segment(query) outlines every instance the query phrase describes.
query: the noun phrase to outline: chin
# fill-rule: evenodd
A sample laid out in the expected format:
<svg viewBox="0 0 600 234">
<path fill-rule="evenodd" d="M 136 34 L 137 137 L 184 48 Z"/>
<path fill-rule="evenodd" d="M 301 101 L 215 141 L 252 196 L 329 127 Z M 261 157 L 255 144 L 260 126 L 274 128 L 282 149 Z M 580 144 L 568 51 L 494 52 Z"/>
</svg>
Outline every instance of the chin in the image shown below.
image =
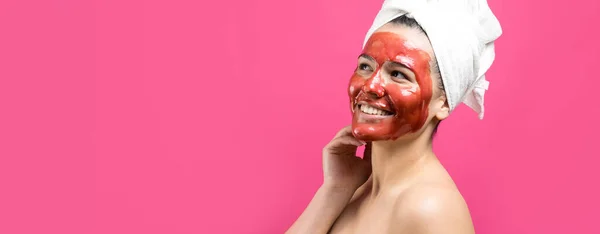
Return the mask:
<svg viewBox="0 0 600 234">
<path fill-rule="evenodd" d="M 393 141 L 409 132 L 407 131 L 401 131 L 403 130 L 395 131 L 390 131 L 380 126 L 374 126 L 370 124 L 353 123 L 352 128 L 352 133 L 356 139 L 363 141 Z"/>
<path fill-rule="evenodd" d="M 357 105 L 353 111 L 352 126 L 352 132 L 355 138 L 362 141 L 393 141 L 415 130 L 411 124 L 405 118 L 401 118 L 393 112 L 389 111 L 384 112 L 388 114 L 383 114 L 383 110 L 377 112 L 373 110 L 377 108 L 368 109 L 365 111 L 360 110 L 361 108 Z"/>
</svg>

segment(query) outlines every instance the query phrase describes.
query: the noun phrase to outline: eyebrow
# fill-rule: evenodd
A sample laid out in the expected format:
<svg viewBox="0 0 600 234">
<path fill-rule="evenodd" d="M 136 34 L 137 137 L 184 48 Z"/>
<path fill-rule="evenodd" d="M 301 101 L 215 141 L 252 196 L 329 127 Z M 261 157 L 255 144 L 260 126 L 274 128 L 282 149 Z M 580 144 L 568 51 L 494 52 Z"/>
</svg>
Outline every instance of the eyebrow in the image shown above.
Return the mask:
<svg viewBox="0 0 600 234">
<path fill-rule="evenodd" d="M 362 54 L 357 58 L 362 58 L 373 61 L 374 62 L 376 62 L 376 60 L 372 57 L 366 54 Z"/>
<path fill-rule="evenodd" d="M 390 61 L 392 64 L 404 67 L 412 71 L 414 69 L 415 65 L 415 60 L 409 56 L 399 55 L 397 55 L 395 60 L 390 60 Z"/>
<path fill-rule="evenodd" d="M 396 61 L 391 60 L 387 61 L 394 66 L 398 66 L 408 69 L 412 71 L 412 68 L 406 64 L 401 63 Z"/>
<path fill-rule="evenodd" d="M 412 68 L 413 64 L 407 64 L 400 62 L 392 60 L 390 60 L 386 61 L 392 63 L 393 66 L 400 66 L 408 69 L 412 71 Z M 368 55 L 363 53 L 364 54 L 359 55 L 358 59 L 359 58 L 363 58 L 369 60 L 373 62 L 377 62 L 377 60 L 372 57 Z"/>
</svg>

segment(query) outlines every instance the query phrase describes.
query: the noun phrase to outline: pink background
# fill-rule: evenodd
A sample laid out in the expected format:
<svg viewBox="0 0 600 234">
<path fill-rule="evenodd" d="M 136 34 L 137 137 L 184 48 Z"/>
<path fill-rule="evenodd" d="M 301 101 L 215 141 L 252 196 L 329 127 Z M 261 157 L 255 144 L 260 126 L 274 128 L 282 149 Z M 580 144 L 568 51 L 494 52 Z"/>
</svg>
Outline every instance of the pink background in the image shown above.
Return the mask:
<svg viewBox="0 0 600 234">
<path fill-rule="evenodd" d="M 336 131 L 350 121 L 345 90 L 365 33 L 383 0 L 340 0 L 284 1 L 278 0 L 210 1 L 180 1 L 64 0 L 44 1 L 4 0 L 0 2 L 0 233 L 283 233 L 304 208 L 321 182 L 320 151 Z M 497 234 L 529 234 L 600 233 L 598 222 L 600 208 L 598 130 L 600 82 L 597 77 L 600 58 L 600 3 L 596 0 L 565 1 L 529 0 L 489 0 L 505 31 L 497 45 L 497 59 L 489 74 L 491 86 L 486 99 L 486 118 L 480 122 L 472 111 L 462 106 L 442 125 L 434 147 L 467 199 L 478 233 Z"/>
</svg>

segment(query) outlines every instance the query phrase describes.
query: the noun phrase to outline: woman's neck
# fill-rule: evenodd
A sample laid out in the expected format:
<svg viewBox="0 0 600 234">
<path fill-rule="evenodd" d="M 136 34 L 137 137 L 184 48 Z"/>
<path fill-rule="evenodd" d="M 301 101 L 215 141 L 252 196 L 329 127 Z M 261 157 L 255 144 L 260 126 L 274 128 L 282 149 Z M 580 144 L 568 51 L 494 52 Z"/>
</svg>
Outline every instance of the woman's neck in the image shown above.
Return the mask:
<svg viewBox="0 0 600 234">
<path fill-rule="evenodd" d="M 378 141 L 372 142 L 371 152 L 372 168 L 372 192 L 376 195 L 382 190 L 399 188 L 398 186 L 409 184 L 411 179 L 421 172 L 424 165 L 430 160 L 435 158 L 432 148 L 431 139 L 427 138 L 425 133 L 415 139 L 390 141 Z"/>
</svg>

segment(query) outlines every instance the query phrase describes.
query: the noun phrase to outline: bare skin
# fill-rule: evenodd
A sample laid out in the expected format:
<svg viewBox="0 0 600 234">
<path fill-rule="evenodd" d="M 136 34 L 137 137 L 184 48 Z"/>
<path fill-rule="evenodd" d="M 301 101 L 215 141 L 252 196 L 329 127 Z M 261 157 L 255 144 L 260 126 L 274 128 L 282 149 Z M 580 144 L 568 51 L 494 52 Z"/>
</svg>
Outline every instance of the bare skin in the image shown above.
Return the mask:
<svg viewBox="0 0 600 234">
<path fill-rule="evenodd" d="M 311 202 L 299 218 L 286 233 L 304 233 L 308 234 L 331 233 L 351 233 L 440 234 L 472 234 L 474 230 L 467 205 L 450 176 L 438 160 L 432 149 L 432 137 L 433 130 L 438 122 L 448 117 L 449 111 L 443 91 L 435 88 L 429 106 L 429 115 L 425 124 L 419 131 L 405 135 L 395 140 L 377 141 L 366 143 L 354 138 L 351 126 L 344 127 L 323 150 L 323 159 L 324 181 Z M 427 52 L 434 58 L 433 50 L 427 37 L 416 29 L 402 26 L 387 24 L 377 31 L 396 33 L 411 41 L 415 46 Z M 356 156 L 357 147 L 366 144 L 366 148 L 364 160 Z M 437 87 L 438 79 L 432 79 L 433 86 Z M 382 79 L 390 79 L 389 75 L 382 75 Z"/>
<path fill-rule="evenodd" d="M 402 163 L 406 166 L 404 171 L 391 171 L 379 174 L 373 174 L 364 185 L 359 188 L 338 218 L 329 233 L 474 233 L 468 209 L 461 195 L 450 177 L 433 153 L 428 153 L 420 157 L 405 158 Z M 392 160 L 374 156 L 372 160 L 374 171 L 380 166 L 389 165 L 390 171 L 396 163 Z M 379 181 L 377 178 L 388 177 Z"/>
</svg>

